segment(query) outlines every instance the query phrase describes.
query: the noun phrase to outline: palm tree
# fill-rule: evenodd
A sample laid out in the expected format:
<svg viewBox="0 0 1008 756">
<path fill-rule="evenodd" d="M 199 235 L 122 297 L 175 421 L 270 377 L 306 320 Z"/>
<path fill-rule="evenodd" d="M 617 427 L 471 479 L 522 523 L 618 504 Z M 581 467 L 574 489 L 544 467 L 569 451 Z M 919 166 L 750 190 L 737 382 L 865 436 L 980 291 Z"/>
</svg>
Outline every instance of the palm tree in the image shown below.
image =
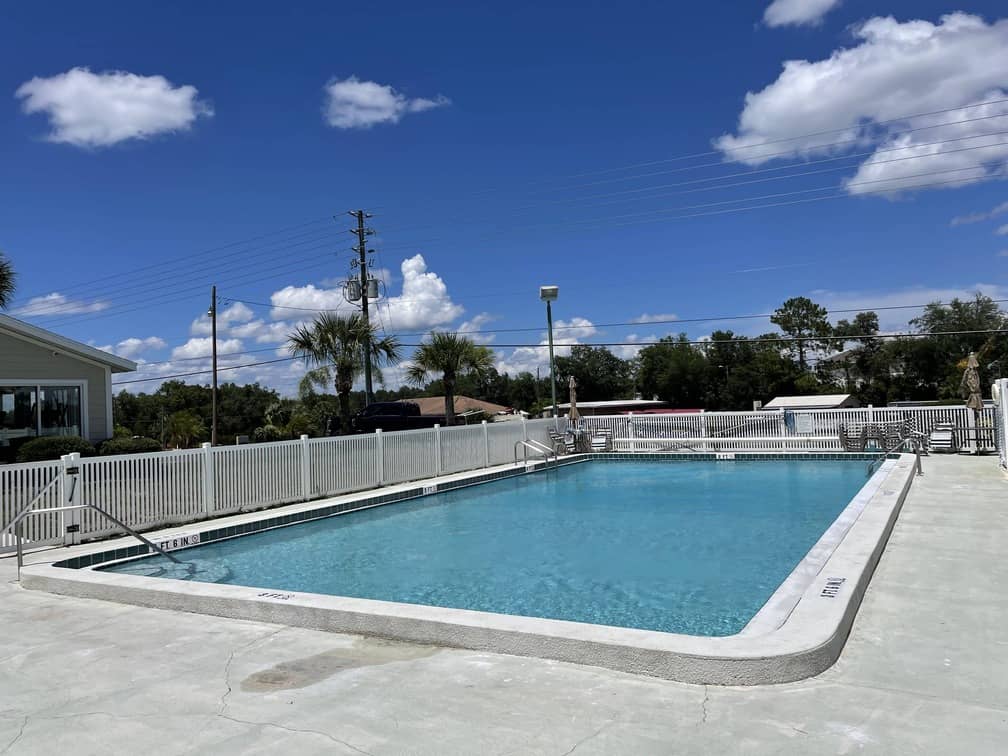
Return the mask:
<svg viewBox="0 0 1008 756">
<path fill-rule="evenodd" d="M 378 337 L 375 326 L 365 322 L 360 314 L 342 315 L 325 311 L 309 326 L 301 326 L 288 337 L 288 349 L 294 355 L 315 366 L 312 377 L 316 380 L 327 371 L 334 384 L 339 401 L 342 431 L 345 435 L 351 432 L 349 398 L 355 380 L 363 371 L 365 355 L 365 344 L 370 344 L 370 353 L 367 357 L 375 367 L 385 364 L 393 364 L 401 360 L 399 340 L 392 336 Z"/>
<path fill-rule="evenodd" d="M 432 332 L 430 341 L 421 345 L 415 353 L 407 373 L 407 378 L 418 387 L 426 383 L 431 373 L 442 373 L 445 393 L 445 407 L 446 425 L 450 426 L 454 424 L 454 393 L 457 379 L 460 375 L 473 374 L 481 378 L 493 367 L 494 361 L 492 352 L 486 347 L 477 345 L 470 339 L 456 333 L 440 332 Z"/>
<path fill-rule="evenodd" d="M 15 273 L 11 264 L 0 251 L 0 309 L 6 309 L 9 305 L 15 289 Z"/>
</svg>

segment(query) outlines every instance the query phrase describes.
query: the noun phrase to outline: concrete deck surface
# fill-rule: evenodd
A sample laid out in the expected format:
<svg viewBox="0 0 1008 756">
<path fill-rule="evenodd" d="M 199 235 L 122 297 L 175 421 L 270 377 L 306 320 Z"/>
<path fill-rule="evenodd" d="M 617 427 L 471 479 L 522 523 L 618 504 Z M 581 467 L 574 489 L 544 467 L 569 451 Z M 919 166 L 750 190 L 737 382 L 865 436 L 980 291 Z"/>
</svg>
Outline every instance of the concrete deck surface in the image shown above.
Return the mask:
<svg viewBox="0 0 1008 756">
<path fill-rule="evenodd" d="M 785 685 L 745 688 L 687 685 L 557 662 L 412 645 L 23 591 L 17 584 L 13 557 L 0 559 L 0 754 L 182 754 L 186 753 L 403 754 L 765 754 L 1003 754 L 1008 748 L 1008 565 L 1008 482 L 993 457 L 933 457 L 925 459 L 925 476 L 915 481 L 838 663 L 817 678 Z"/>
</svg>

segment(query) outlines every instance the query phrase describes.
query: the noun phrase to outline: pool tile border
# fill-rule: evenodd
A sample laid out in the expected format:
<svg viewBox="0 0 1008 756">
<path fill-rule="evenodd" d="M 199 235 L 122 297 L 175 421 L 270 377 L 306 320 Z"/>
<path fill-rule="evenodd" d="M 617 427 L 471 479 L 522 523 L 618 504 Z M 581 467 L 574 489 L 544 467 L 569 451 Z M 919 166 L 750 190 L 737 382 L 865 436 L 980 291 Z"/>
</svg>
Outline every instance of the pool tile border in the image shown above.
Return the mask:
<svg viewBox="0 0 1008 756">
<path fill-rule="evenodd" d="M 94 551 L 56 562 L 39 562 L 22 568 L 21 584 L 26 588 L 130 604 L 446 646 L 568 661 L 692 683 L 746 685 L 787 682 L 815 675 L 832 665 L 839 656 L 867 586 L 914 476 L 914 457 L 904 453 L 876 473 L 879 483 L 834 550 L 811 578 L 779 628 L 722 637 L 706 637 L 362 599 L 287 592 L 278 597 L 267 588 L 196 583 L 92 570 L 96 565 L 137 558 L 150 550 L 138 545 Z M 198 531 L 219 540 L 500 479 L 542 470 L 544 463 L 459 475 L 447 480 L 422 481 L 401 490 L 365 495 L 332 504 L 302 503 L 300 511 L 289 511 L 242 523 Z M 668 461 L 726 460 L 713 454 L 602 453 L 571 456 L 561 464 L 575 464 L 591 459 Z M 880 454 L 820 453 L 754 453 L 734 453 L 735 461 L 807 458 L 880 460 Z M 154 540 L 196 531 L 174 528 Z"/>
</svg>

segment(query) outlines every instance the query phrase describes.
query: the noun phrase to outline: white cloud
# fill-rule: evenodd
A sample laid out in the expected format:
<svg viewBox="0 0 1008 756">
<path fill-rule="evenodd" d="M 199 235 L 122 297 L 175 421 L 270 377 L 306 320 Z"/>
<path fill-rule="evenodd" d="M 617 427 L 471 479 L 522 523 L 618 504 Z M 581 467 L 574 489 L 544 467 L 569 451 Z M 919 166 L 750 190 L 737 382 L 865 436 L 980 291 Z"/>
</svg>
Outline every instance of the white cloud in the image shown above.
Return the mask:
<svg viewBox="0 0 1008 756">
<path fill-rule="evenodd" d="M 1008 114 L 1008 102 L 967 107 L 970 103 L 1008 98 L 1008 19 L 987 24 L 981 17 L 960 12 L 943 16 L 937 24 L 921 20 L 900 22 L 891 17 L 873 17 L 853 30 L 856 46 L 834 51 L 826 60 L 787 60 L 778 79 L 759 92 L 748 92 L 736 134 L 727 134 L 714 141 L 727 159 L 753 165 L 763 164 L 775 154 L 782 158 L 800 158 L 818 154 L 842 153 L 846 149 L 828 145 L 851 139 L 860 150 L 873 147 L 877 149 L 844 184 L 850 193 L 909 190 L 921 184 L 943 182 L 946 188 L 973 183 L 1005 172 L 1008 144 L 987 135 L 993 128 L 990 121 L 975 121 L 905 133 L 908 128 L 918 129 L 972 118 Z M 909 114 L 949 109 L 953 111 L 908 118 Z M 927 143 L 962 138 L 969 139 L 936 145 Z M 977 146 L 969 151 L 948 151 Z"/>
<path fill-rule="evenodd" d="M 302 321 L 293 322 L 279 321 L 268 323 L 261 319 L 257 319 L 250 322 L 231 327 L 228 332 L 231 336 L 244 339 L 252 338 L 258 343 L 262 344 L 283 343 Z"/>
<path fill-rule="evenodd" d="M 236 302 L 218 312 L 217 320 L 218 330 L 218 336 L 226 332 L 235 323 L 245 323 L 254 317 L 253 311 L 241 302 Z M 211 319 L 207 313 L 203 313 L 191 322 L 190 329 L 190 334 L 196 336 L 209 336 L 212 332 Z"/>
<path fill-rule="evenodd" d="M 212 356 L 212 339 L 195 337 L 189 339 L 186 343 L 173 349 L 171 355 L 173 360 L 207 357 Z M 241 351 L 244 343 L 239 339 L 218 339 L 217 344 L 218 353 L 229 353 Z"/>
<path fill-rule="evenodd" d="M 423 255 L 418 254 L 403 261 L 401 265 L 402 283 L 401 294 L 372 301 L 369 311 L 373 320 L 389 331 L 422 331 L 444 326 L 462 315 L 465 309 L 452 301 L 444 281 L 436 273 L 428 271 Z M 358 311 L 344 300 L 342 288 L 326 289 L 309 284 L 305 286 L 288 286 L 272 294 L 270 300 L 275 309 L 270 312 L 273 319 L 282 319 L 296 313 L 309 318 L 315 310 Z M 301 312 L 283 308 L 302 308 Z"/>
<path fill-rule="evenodd" d="M 49 294 L 32 298 L 24 305 L 11 311 L 13 315 L 31 317 L 92 313 L 104 310 L 110 306 L 108 302 L 100 300 L 88 301 L 72 299 L 58 292 L 54 292 Z"/>
<path fill-rule="evenodd" d="M 1003 202 L 989 211 L 981 212 L 976 212 L 954 217 L 950 222 L 951 227 L 972 224 L 991 219 L 1008 212 L 1008 202 Z"/>
<path fill-rule="evenodd" d="M 809 296 L 816 302 L 831 311 L 830 319 L 834 322 L 840 319 L 852 319 L 857 312 L 837 312 L 841 310 L 865 311 L 872 310 L 877 312 L 880 324 L 880 330 L 889 332 L 906 330 L 909 320 L 919 315 L 923 308 L 917 309 L 886 310 L 885 307 L 905 307 L 911 305 L 922 305 L 937 301 L 948 302 L 955 297 L 964 300 L 972 299 L 977 291 L 994 299 L 1008 299 L 1008 286 L 988 283 L 978 283 L 967 286 L 930 287 L 917 286 L 891 291 L 878 291 L 856 290 L 851 291 L 817 290 L 811 292 Z"/>
<path fill-rule="evenodd" d="M 440 94 L 435 99 L 421 98 L 408 98 L 389 86 L 370 81 L 363 81 L 354 76 L 344 79 L 332 79 L 325 86 L 326 99 L 325 118 L 330 126 L 341 129 L 368 128 L 380 123 L 396 123 L 406 114 L 415 113 L 450 104 L 450 100 Z"/>
<path fill-rule="evenodd" d="M 574 317 L 570 321 L 558 320 L 554 322 L 554 340 L 556 343 L 559 339 L 563 339 L 568 343 L 577 343 L 576 339 L 586 338 L 595 335 L 598 331 L 591 321 L 582 317 Z"/>
<path fill-rule="evenodd" d="M 111 352 L 122 357 L 131 359 L 144 352 L 153 350 L 160 349 L 166 346 L 166 342 L 160 337 L 153 336 L 144 338 L 131 337 L 118 342 L 114 347 L 110 345 L 98 348 L 104 351 Z"/>
<path fill-rule="evenodd" d="M 521 372 L 528 372 L 535 374 L 538 368 L 541 375 L 549 375 L 548 335 L 544 333 L 537 347 L 518 347 L 505 357 L 498 353 L 496 368 L 500 372 L 507 372 L 513 376 Z M 582 317 L 575 317 L 568 321 L 560 320 L 554 321 L 554 356 L 569 356 L 571 346 L 581 343 L 581 339 L 589 337 L 597 333 L 597 329 L 590 320 Z"/>
<path fill-rule="evenodd" d="M 477 315 L 470 320 L 464 322 L 458 327 L 458 331 L 466 336 L 478 344 L 490 344 L 495 338 L 496 334 L 481 333 L 482 328 L 497 319 L 493 316 L 485 312 Z"/>
<path fill-rule="evenodd" d="M 16 97 L 22 99 L 22 108 L 27 114 L 46 113 L 52 129 L 47 138 L 52 141 L 83 147 L 104 147 L 126 140 L 148 138 L 161 133 L 189 130 L 197 117 L 214 115 L 211 106 L 197 98 L 198 92 L 192 85 L 176 86 L 162 76 L 143 76 L 121 71 L 112 71 L 95 74 L 88 69 L 79 67 L 48 78 L 35 77 L 21 85 L 16 91 Z"/>
<path fill-rule="evenodd" d="M 774 0 L 764 11 L 764 22 L 771 27 L 779 27 L 789 25 L 817 25 L 829 11 L 840 4 L 840 0 Z"/>
<path fill-rule="evenodd" d="M 1001 249 L 997 254 L 997 256 L 1002 257 L 1008 257 L 1008 249 Z"/>
<path fill-rule="evenodd" d="M 1005 224 L 996 229 L 995 232 L 996 235 L 1003 236 L 1008 235 L 1008 224 Z"/>
<path fill-rule="evenodd" d="M 673 313 L 666 313 L 646 314 L 646 313 L 634 318 L 630 322 L 642 324 L 666 321 L 678 320 L 678 316 Z"/>
</svg>

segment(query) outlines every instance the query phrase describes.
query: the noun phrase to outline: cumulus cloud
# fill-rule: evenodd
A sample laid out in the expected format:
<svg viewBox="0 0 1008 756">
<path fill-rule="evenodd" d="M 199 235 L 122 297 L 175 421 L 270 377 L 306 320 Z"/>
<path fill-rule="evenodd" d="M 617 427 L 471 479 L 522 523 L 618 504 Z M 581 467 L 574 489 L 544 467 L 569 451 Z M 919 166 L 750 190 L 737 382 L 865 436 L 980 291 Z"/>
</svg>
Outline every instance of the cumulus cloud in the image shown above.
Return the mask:
<svg viewBox="0 0 1008 756">
<path fill-rule="evenodd" d="M 325 119 L 330 126 L 342 129 L 366 129 L 381 123 L 398 123 L 404 115 L 421 112 L 450 104 L 450 100 L 442 95 L 433 98 L 408 98 L 389 86 L 370 81 L 363 81 L 354 76 L 344 79 L 332 79 L 325 85 Z"/>
<path fill-rule="evenodd" d="M 186 343 L 173 349 L 170 358 L 174 360 L 207 357 L 212 356 L 212 338 L 205 338 L 195 337 L 189 339 Z M 243 348 L 243 342 L 238 338 L 224 339 L 218 338 L 217 346 L 218 353 L 240 352 Z"/>
<path fill-rule="evenodd" d="M 496 367 L 499 372 L 506 372 L 513 375 L 523 372 L 536 373 L 537 369 L 543 374 L 548 375 L 549 367 L 548 334 L 543 333 L 538 347 L 521 347 L 514 349 L 508 356 L 498 354 Z M 590 320 L 582 317 L 575 317 L 568 321 L 560 320 L 554 321 L 554 356 L 569 356 L 571 346 L 581 343 L 581 339 L 589 337 L 597 333 L 597 329 Z"/>
<path fill-rule="evenodd" d="M 105 147 L 130 139 L 145 139 L 159 134 L 188 130 L 198 117 L 210 117 L 214 112 L 208 103 L 199 99 L 197 89 L 191 85 L 176 86 L 161 75 L 144 76 L 122 71 L 112 71 L 95 74 L 87 68 L 78 67 L 48 78 L 36 77 L 22 84 L 16 91 L 15 96 L 22 100 L 22 108 L 26 114 L 44 113 L 48 118 L 51 129 L 47 140 L 83 147 Z"/>
<path fill-rule="evenodd" d="M 482 328 L 497 319 L 493 316 L 485 312 L 477 315 L 471 319 L 462 323 L 457 331 L 465 335 L 477 344 L 490 344 L 495 338 L 495 334 L 482 333 Z"/>
<path fill-rule="evenodd" d="M 1008 224 L 1005 224 L 996 229 L 995 232 L 996 235 L 1003 236 L 1008 235 Z"/>
<path fill-rule="evenodd" d="M 370 311 L 375 321 L 392 331 L 421 331 L 448 324 L 463 314 L 464 308 L 452 301 L 445 283 L 436 273 L 428 271 L 423 255 L 418 254 L 403 261 L 401 265 L 402 283 L 402 293 L 396 296 L 382 297 L 372 303 L 373 307 Z M 291 313 L 283 307 L 311 310 L 357 310 L 344 301 L 342 289 L 324 289 L 310 284 L 302 287 L 289 286 L 271 294 L 271 303 L 277 308 L 271 312 L 274 318 L 281 318 Z"/>
<path fill-rule="evenodd" d="M 954 122 L 1008 114 L 1008 103 L 989 103 L 1008 96 L 1008 19 L 987 23 L 981 17 L 959 12 L 943 16 L 938 23 L 920 20 L 901 22 L 891 17 L 875 17 L 852 29 L 857 45 L 836 51 L 822 61 L 787 60 L 779 77 L 761 91 L 747 93 L 736 133 L 723 135 L 714 142 L 727 159 L 757 166 L 777 157 L 786 159 L 841 153 L 852 145 L 876 150 L 844 184 L 850 193 L 910 190 L 923 184 L 941 182 L 944 187 L 960 186 L 1003 174 L 1008 160 L 1008 141 L 988 135 L 993 128 L 989 119 Z M 906 117 L 910 114 L 953 109 L 933 115 Z M 938 145 L 938 140 L 960 140 Z"/>
<path fill-rule="evenodd" d="M 956 226 L 972 224 L 992 219 L 1008 212 L 1008 202 L 1004 202 L 987 211 L 976 212 L 954 217 L 950 222 L 950 226 L 956 227 Z"/>
<path fill-rule="evenodd" d="M 89 301 L 74 299 L 57 292 L 32 298 L 24 305 L 11 311 L 15 316 L 34 317 L 92 313 L 104 310 L 110 306 L 108 302 L 100 300 Z"/>
<path fill-rule="evenodd" d="M 241 302 L 236 302 L 217 312 L 218 335 L 224 333 L 233 323 L 245 323 L 254 317 L 253 311 Z M 207 313 L 203 313 L 191 322 L 190 329 L 190 334 L 196 336 L 206 336 L 211 335 L 212 329 L 211 319 Z"/>
<path fill-rule="evenodd" d="M 118 342 L 115 346 L 109 345 L 103 346 L 98 348 L 103 351 L 111 352 L 119 356 L 131 359 L 144 352 L 160 349 L 166 346 L 166 342 L 159 337 L 153 336 L 143 338 L 131 337 Z"/>
<path fill-rule="evenodd" d="M 634 318 L 630 322 L 642 324 L 678 320 L 678 316 L 673 313 L 664 313 L 648 314 L 646 313 Z"/>
<path fill-rule="evenodd" d="M 267 322 L 261 319 L 256 319 L 245 323 L 231 327 L 228 332 L 231 336 L 244 339 L 253 338 L 256 343 L 265 344 L 275 343 L 280 344 L 287 341 L 288 337 L 303 321 L 292 322 L 284 321 Z"/>
<path fill-rule="evenodd" d="M 763 18 L 768 27 L 778 27 L 790 25 L 816 25 L 820 23 L 825 14 L 840 4 L 840 0 L 774 0 L 765 10 Z"/>
</svg>

